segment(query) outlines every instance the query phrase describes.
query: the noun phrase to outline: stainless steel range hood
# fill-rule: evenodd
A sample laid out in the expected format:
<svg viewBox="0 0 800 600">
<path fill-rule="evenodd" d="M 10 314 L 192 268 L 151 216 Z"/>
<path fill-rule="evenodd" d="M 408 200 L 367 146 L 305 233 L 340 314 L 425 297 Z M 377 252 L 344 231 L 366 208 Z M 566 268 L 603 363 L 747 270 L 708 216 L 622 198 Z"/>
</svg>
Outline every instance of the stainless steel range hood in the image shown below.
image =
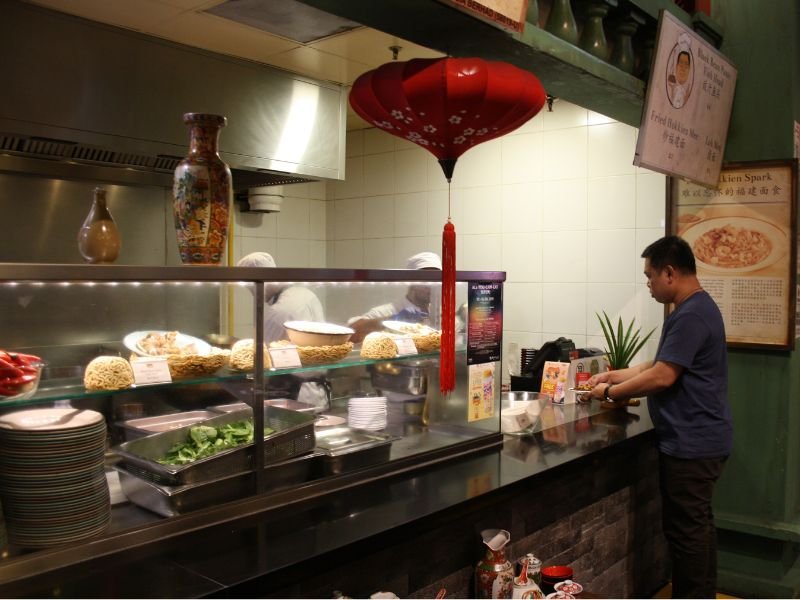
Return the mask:
<svg viewBox="0 0 800 600">
<path fill-rule="evenodd" d="M 2 59 L 3 91 L 0 95 L 0 153 L 15 159 L 44 158 L 76 163 L 119 167 L 153 173 L 170 173 L 188 149 L 188 132 L 181 115 L 187 112 L 208 112 L 228 116 L 228 125 L 221 133 L 220 154 L 233 170 L 235 188 L 322 179 L 339 180 L 344 178 L 346 115 L 346 89 L 336 84 L 316 81 L 259 64 L 215 54 L 11 0 L 0 0 L 0 55 Z"/>
</svg>

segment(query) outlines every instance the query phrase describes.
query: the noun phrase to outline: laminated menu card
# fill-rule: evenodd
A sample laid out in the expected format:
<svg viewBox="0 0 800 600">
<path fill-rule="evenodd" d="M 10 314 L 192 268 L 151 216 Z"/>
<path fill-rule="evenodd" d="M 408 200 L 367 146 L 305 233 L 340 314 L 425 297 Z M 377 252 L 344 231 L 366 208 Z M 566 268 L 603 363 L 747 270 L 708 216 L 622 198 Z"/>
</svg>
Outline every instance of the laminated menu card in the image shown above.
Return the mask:
<svg viewBox="0 0 800 600">
<path fill-rule="evenodd" d="M 548 394 L 552 397 L 552 401 L 559 404 L 564 403 L 567 379 L 570 363 L 564 362 L 546 361 L 543 368 L 540 392 Z"/>
</svg>

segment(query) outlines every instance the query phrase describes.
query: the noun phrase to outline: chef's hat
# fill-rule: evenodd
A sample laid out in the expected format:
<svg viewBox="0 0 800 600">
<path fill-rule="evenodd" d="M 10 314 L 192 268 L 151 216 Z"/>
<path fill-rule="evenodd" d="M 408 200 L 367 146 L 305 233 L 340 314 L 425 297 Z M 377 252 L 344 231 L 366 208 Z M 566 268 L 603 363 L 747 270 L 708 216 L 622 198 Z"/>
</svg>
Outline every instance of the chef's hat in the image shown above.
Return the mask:
<svg viewBox="0 0 800 600">
<path fill-rule="evenodd" d="M 408 258 L 407 263 L 407 268 L 417 270 L 426 268 L 440 270 L 442 269 L 442 264 L 439 256 L 432 252 L 421 252 Z"/>
<path fill-rule="evenodd" d="M 254 252 L 245 256 L 238 261 L 237 266 L 244 267 L 276 267 L 275 261 L 269 253 L 263 252 Z"/>
<path fill-rule="evenodd" d="M 679 52 L 683 51 L 687 52 L 691 54 L 691 49 L 692 41 L 690 36 L 685 32 L 681 32 L 678 37 L 677 44 Z"/>
</svg>

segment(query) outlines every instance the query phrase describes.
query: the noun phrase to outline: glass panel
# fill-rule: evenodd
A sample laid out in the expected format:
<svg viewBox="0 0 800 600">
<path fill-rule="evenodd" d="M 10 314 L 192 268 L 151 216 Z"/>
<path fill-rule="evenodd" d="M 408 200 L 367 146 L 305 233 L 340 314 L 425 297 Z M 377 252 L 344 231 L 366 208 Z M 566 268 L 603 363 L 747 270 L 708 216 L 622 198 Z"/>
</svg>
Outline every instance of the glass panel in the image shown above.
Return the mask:
<svg viewBox="0 0 800 600">
<path fill-rule="evenodd" d="M 165 517 L 215 506 L 261 491 L 267 493 L 326 477 L 401 460 L 415 460 L 466 442 L 481 445 L 481 439 L 499 432 L 500 391 L 498 382 L 488 400 L 491 416 L 471 421 L 466 345 L 467 282 L 456 284 L 456 390 L 444 397 L 439 390 L 439 333 L 441 286 L 439 282 L 349 282 L 129 281 L 66 281 L 0 282 L 0 317 L 2 321 L 1 350 L 40 356 L 45 362 L 37 388 L 24 395 L 0 397 L 0 420 L 14 412 L 36 408 L 87 409 L 101 413 L 106 422 L 105 463 L 113 506 L 109 532 L 142 527 Z M 256 443 L 256 452 L 228 463 L 214 459 L 201 469 L 170 472 L 171 466 L 152 465 L 178 441 L 186 440 L 188 426 L 210 420 L 219 432 L 228 421 L 249 417 L 264 399 L 264 426 L 282 437 Z M 323 322 L 357 330 L 348 342 L 299 344 L 300 366 L 257 370 L 252 366 L 259 308 L 254 304 L 263 284 L 265 341 L 269 344 L 289 339 L 283 323 L 292 320 Z M 384 356 L 364 351 L 363 337 L 372 332 L 412 335 L 418 344 L 416 353 Z M 166 365 L 173 380 L 131 384 L 130 364 Z M 349 435 L 372 450 L 337 454 L 331 432 L 350 426 Z M 169 438 L 171 431 L 182 436 L 155 452 L 149 445 Z M 171 495 L 179 486 L 202 483 L 203 494 L 185 491 Z M 255 456 L 263 456 L 264 470 L 254 470 Z M 128 456 L 132 454 L 151 460 L 145 467 Z M 240 272 L 220 267 L 223 278 Z M 399 330 L 387 320 L 404 323 Z M 409 324 L 430 329 L 405 329 Z M 493 365 L 499 378 L 500 362 Z M 181 277 L 176 268 L 170 278 Z M 256 381 L 264 390 L 254 391 Z M 154 355 L 170 355 L 155 361 Z"/>
</svg>

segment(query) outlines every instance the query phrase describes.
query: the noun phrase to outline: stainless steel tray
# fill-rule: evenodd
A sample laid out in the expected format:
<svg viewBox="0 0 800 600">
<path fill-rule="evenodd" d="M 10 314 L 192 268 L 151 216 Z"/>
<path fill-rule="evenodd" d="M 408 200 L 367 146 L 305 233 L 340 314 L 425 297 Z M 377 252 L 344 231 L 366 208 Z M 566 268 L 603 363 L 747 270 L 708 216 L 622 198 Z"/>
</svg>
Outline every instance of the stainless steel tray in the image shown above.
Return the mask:
<svg viewBox="0 0 800 600">
<path fill-rule="evenodd" d="M 394 438 L 389 435 L 350 428 L 346 426 L 321 428 L 317 430 L 317 451 L 322 454 L 324 469 L 326 474 L 338 474 L 389 460 L 390 456 L 391 444 Z"/>
<path fill-rule="evenodd" d="M 252 470 L 254 461 L 253 444 L 245 444 L 184 465 L 166 465 L 156 462 L 175 444 L 185 440 L 190 426 L 186 426 L 122 443 L 113 449 L 127 470 L 145 479 L 164 485 L 182 485 L 195 483 Z M 264 465 L 286 460 L 313 451 L 315 443 L 314 424 L 315 418 L 313 414 L 302 413 L 268 405 L 264 410 L 264 425 L 275 430 L 273 434 L 264 437 Z M 250 409 L 217 415 L 204 423 L 213 426 L 219 426 L 236 421 L 245 420 L 251 417 Z"/>
<path fill-rule="evenodd" d="M 255 492 L 255 476 L 252 471 L 213 479 L 204 482 L 179 486 L 160 485 L 142 478 L 126 470 L 124 466 L 116 466 L 122 491 L 130 502 L 163 516 L 174 516 L 245 497 Z M 266 491 L 275 491 L 308 482 L 321 476 L 321 454 L 312 453 L 265 467 L 266 479 Z"/>
<path fill-rule="evenodd" d="M 427 360 L 408 362 L 391 362 L 375 364 L 370 367 L 372 387 L 381 391 L 381 393 L 388 391 L 418 396 L 423 396 L 427 393 L 428 370 L 433 363 Z"/>
<path fill-rule="evenodd" d="M 202 421 L 218 416 L 219 412 L 213 412 L 209 410 L 197 410 L 147 417 L 137 418 L 119 422 L 115 424 L 125 431 L 125 440 L 136 439 L 145 436 L 187 426 L 194 425 Z"/>
<path fill-rule="evenodd" d="M 272 406 L 300 412 L 312 412 L 319 409 L 313 405 L 296 401 L 289 399 L 281 398 L 277 399 L 264 400 L 264 406 Z M 244 402 L 209 406 L 207 410 L 216 412 L 216 414 L 232 412 L 242 410 L 251 411 L 250 406 Z"/>
</svg>

